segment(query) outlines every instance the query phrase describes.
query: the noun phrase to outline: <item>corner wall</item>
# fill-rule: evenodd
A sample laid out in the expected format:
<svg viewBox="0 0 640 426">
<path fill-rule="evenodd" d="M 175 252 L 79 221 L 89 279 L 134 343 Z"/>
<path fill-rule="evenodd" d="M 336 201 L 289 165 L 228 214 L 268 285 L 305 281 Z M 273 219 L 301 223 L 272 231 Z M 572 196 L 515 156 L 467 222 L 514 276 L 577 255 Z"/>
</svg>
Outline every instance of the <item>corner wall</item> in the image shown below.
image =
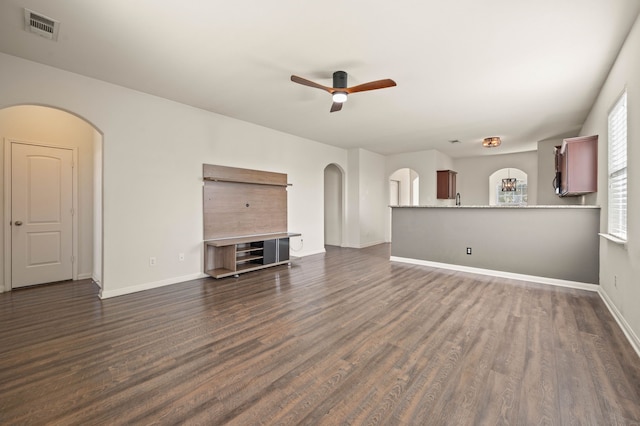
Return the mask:
<svg viewBox="0 0 640 426">
<path fill-rule="evenodd" d="M 350 247 L 360 248 L 382 243 L 386 241 L 385 234 L 385 229 L 389 227 L 386 213 L 388 208 L 388 182 L 385 173 L 385 157 L 362 149 L 349 149 L 348 154 L 349 169 L 347 174 L 349 211 L 347 217 L 348 238 L 346 245 Z"/>
<path fill-rule="evenodd" d="M 608 129 L 607 124 L 608 112 L 626 87 L 628 98 L 628 126 L 627 130 L 628 152 L 628 240 L 626 245 L 621 245 L 600 237 L 600 280 L 601 290 L 619 316 L 619 320 L 636 345 L 636 350 L 640 353 L 640 283 L 640 187 L 640 107 L 640 24 L 640 16 L 636 21 L 611 70 L 581 130 L 580 135 L 599 134 L 598 153 L 598 190 L 596 203 L 602 206 L 600 232 L 607 233 L 607 199 Z"/>
</svg>

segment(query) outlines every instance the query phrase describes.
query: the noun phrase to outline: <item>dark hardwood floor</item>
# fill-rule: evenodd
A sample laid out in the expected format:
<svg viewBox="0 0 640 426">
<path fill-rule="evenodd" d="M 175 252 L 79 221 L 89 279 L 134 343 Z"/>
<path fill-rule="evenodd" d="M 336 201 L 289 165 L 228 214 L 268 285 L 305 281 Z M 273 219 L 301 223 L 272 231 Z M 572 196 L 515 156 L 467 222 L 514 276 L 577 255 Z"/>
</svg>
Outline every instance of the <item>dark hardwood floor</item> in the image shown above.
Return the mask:
<svg viewBox="0 0 640 426">
<path fill-rule="evenodd" d="M 79 425 L 118 424 L 336 424 L 430 425 L 555 424 L 612 425 L 640 423 L 640 360 L 596 293 L 389 262 L 388 244 L 359 250 L 328 247 L 327 254 L 298 259 L 291 268 L 277 267 L 222 280 L 202 279 L 100 301 L 94 284 L 87 281 L 57 284 L 0 294 L 0 424 L 75 424 Z"/>
</svg>

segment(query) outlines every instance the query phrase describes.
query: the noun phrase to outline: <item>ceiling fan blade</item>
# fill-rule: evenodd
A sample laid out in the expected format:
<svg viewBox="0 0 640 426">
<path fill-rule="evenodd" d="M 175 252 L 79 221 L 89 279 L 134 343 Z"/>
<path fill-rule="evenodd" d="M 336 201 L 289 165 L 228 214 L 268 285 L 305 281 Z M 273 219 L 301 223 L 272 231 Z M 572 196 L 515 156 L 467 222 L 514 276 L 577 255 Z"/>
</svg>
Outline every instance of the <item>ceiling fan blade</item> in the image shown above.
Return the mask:
<svg viewBox="0 0 640 426">
<path fill-rule="evenodd" d="M 372 90 L 386 88 L 396 86 L 395 80 L 387 79 L 382 79 L 384 80 L 379 80 L 366 83 L 349 88 L 344 90 L 348 93 L 353 93 Z"/>
<path fill-rule="evenodd" d="M 343 103 L 337 102 L 333 102 L 333 103 L 331 107 L 330 112 L 336 112 L 341 110 L 342 108 Z"/>
<path fill-rule="evenodd" d="M 312 81 L 303 78 L 298 76 L 292 75 L 291 76 L 291 81 L 307 86 L 316 88 L 324 90 L 332 94 L 333 88 L 321 85 Z"/>
</svg>

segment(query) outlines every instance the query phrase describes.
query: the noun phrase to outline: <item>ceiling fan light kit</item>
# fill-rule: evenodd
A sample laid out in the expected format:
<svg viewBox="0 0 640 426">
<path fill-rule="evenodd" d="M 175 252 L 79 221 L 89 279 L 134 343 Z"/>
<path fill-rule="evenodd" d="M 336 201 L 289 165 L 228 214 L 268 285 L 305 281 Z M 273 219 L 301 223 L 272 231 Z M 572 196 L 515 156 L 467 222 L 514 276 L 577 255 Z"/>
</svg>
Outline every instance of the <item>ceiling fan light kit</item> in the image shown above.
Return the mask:
<svg viewBox="0 0 640 426">
<path fill-rule="evenodd" d="M 345 92 L 337 91 L 332 94 L 333 103 L 334 102 L 342 103 L 347 101 L 347 93 Z"/>
<path fill-rule="evenodd" d="M 333 73 L 333 87 L 324 86 L 296 75 L 291 75 L 291 81 L 303 85 L 320 89 L 326 91 L 331 94 L 333 103 L 329 112 L 341 111 L 343 103 L 347 100 L 349 94 L 359 92 L 379 89 L 396 86 L 395 80 L 387 79 L 374 81 L 351 87 L 347 87 L 347 73 L 343 71 L 337 71 Z"/>
</svg>

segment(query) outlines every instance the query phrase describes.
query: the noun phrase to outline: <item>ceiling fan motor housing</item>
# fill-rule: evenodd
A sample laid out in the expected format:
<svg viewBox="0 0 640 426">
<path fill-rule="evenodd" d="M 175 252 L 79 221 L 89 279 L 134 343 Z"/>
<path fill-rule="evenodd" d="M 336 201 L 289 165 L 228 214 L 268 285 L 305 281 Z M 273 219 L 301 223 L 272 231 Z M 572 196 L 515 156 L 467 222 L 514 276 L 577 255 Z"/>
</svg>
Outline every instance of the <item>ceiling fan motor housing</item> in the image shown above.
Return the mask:
<svg viewBox="0 0 640 426">
<path fill-rule="evenodd" d="M 347 88 L 347 73 L 343 71 L 337 71 L 333 73 L 333 88 Z"/>
</svg>

